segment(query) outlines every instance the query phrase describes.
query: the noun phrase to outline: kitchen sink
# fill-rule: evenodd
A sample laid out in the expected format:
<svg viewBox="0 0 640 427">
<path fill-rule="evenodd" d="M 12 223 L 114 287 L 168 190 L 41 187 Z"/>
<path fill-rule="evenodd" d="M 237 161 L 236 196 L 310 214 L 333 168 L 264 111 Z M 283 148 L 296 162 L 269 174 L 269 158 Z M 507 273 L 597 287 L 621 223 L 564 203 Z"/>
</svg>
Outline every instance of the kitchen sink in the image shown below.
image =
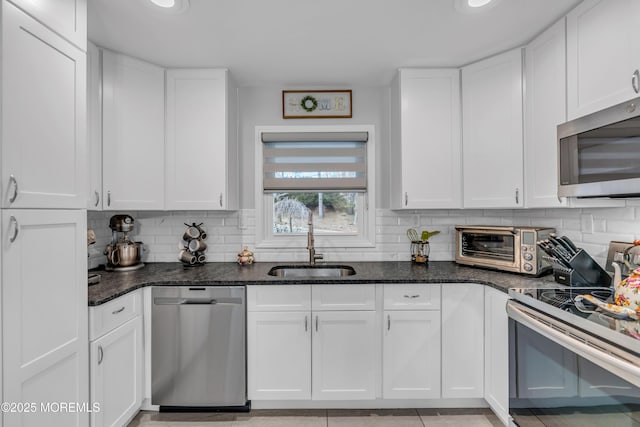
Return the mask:
<svg viewBox="0 0 640 427">
<path fill-rule="evenodd" d="M 268 273 L 270 276 L 285 277 L 292 277 L 303 278 L 318 277 L 323 278 L 351 276 L 356 274 L 355 270 L 350 266 L 344 265 L 281 265 L 271 268 Z"/>
</svg>

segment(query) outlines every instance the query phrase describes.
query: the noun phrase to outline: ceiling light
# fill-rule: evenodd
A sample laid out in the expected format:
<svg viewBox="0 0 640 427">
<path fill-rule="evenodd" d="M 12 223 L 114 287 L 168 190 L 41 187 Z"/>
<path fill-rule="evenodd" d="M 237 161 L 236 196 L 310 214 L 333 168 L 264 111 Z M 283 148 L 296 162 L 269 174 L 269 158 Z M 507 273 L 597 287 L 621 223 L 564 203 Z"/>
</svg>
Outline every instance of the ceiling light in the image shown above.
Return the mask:
<svg viewBox="0 0 640 427">
<path fill-rule="evenodd" d="M 484 6 L 491 2 L 491 0 L 468 0 L 468 5 L 471 7 L 475 8 Z"/>
<path fill-rule="evenodd" d="M 175 6 L 175 0 L 150 0 L 151 2 L 157 6 L 165 8 L 171 8 Z M 469 0 L 471 4 L 471 2 L 473 0 Z"/>
<path fill-rule="evenodd" d="M 500 0 L 454 0 L 455 9 L 460 13 L 465 14 L 482 14 L 489 10 L 495 8 L 500 2 Z"/>
<path fill-rule="evenodd" d="M 182 13 L 188 8 L 189 4 L 189 0 L 142 0 L 145 4 L 154 10 L 172 14 Z"/>
</svg>

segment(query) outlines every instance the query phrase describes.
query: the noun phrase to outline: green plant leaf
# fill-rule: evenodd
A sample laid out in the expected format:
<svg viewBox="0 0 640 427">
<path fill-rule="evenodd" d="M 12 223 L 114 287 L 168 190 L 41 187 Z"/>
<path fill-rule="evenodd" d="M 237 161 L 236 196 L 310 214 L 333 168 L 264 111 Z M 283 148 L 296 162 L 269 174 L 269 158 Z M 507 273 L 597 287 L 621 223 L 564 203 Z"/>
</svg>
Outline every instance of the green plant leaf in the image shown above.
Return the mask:
<svg viewBox="0 0 640 427">
<path fill-rule="evenodd" d="M 438 230 L 431 231 L 424 230 L 421 234 L 421 241 L 425 242 L 429 240 L 429 238 L 430 238 L 440 233 L 440 231 Z"/>
</svg>

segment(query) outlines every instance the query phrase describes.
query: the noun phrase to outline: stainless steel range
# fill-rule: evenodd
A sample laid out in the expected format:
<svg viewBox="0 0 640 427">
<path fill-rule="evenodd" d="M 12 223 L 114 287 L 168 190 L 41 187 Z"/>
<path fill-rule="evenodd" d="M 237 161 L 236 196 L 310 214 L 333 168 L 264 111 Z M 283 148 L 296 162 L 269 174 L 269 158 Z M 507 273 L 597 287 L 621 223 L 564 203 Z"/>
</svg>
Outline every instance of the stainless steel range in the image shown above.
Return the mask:
<svg viewBox="0 0 640 427">
<path fill-rule="evenodd" d="M 583 302 L 579 310 L 574 299 L 580 295 L 591 295 L 600 300 L 610 300 L 613 292 L 610 288 L 559 287 L 512 289 L 508 293 L 513 299 L 508 302 L 510 355 L 509 411 L 515 426 L 533 425 L 542 426 L 636 426 L 640 424 L 640 321 L 605 313 Z"/>
</svg>

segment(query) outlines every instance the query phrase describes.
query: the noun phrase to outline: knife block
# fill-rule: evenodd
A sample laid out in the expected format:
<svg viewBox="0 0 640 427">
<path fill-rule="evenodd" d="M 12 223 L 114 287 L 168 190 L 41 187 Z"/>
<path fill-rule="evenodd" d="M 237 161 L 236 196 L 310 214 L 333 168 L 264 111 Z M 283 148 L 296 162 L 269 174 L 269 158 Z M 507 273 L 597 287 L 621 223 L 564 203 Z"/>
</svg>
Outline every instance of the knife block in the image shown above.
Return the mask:
<svg viewBox="0 0 640 427">
<path fill-rule="evenodd" d="M 570 273 L 570 286 L 580 286 L 607 287 L 611 286 L 611 276 L 601 267 L 597 263 L 587 252 L 580 248 L 577 253 L 568 261 L 572 269 Z"/>
</svg>

